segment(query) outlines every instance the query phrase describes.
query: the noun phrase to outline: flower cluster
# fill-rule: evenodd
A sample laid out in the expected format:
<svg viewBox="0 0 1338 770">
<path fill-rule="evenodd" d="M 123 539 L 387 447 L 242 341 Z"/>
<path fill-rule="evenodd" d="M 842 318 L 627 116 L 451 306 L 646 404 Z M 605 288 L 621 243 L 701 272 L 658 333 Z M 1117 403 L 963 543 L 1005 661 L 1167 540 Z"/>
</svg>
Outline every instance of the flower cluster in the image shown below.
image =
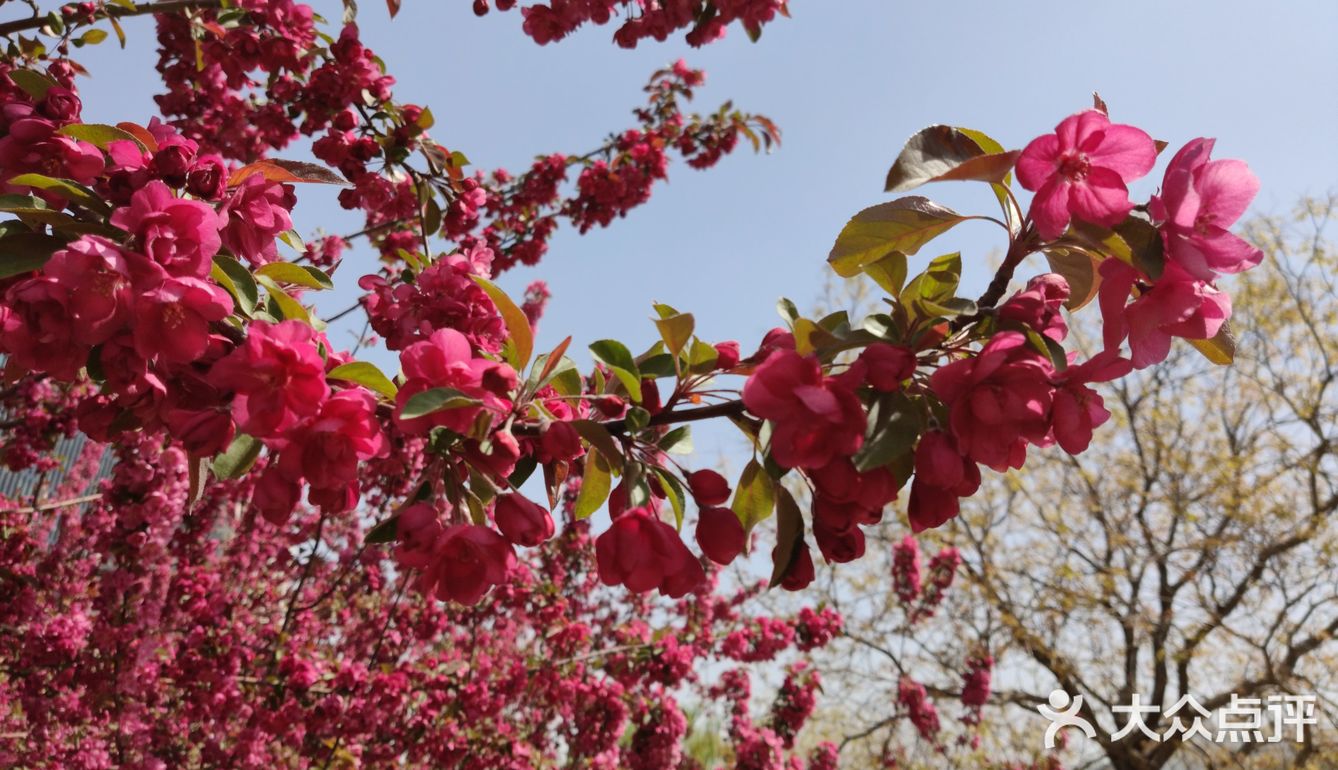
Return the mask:
<svg viewBox="0 0 1338 770">
<path fill-rule="evenodd" d="M 801 620 L 757 615 L 752 591 L 719 594 L 712 583 L 692 600 L 665 605 L 651 627 L 646 609 L 600 587 L 588 525 L 568 520 L 561 536 L 505 564 L 509 588 L 491 593 L 476 606 L 400 600 L 405 584 L 418 579 L 364 548 L 358 520 L 298 509 L 294 538 L 279 538 L 247 505 L 266 472 L 210 487 L 201 501 L 189 507 L 188 459 L 164 434 L 140 432 L 111 447 L 88 441 L 53 477 L 63 479 L 41 493 L 41 504 L 62 504 L 60 516 L 32 516 L 18 500 L 0 498 L 0 550 L 7 572 L 0 584 L 0 651 L 8 665 L 0 691 L 0 763 L 6 766 L 169 767 L 199 761 L 246 770 L 327 762 L 354 755 L 370 767 L 409 763 L 438 766 L 532 767 L 576 759 L 593 767 L 677 768 L 689 729 L 684 709 L 669 693 L 690 691 L 696 703 L 736 708 L 735 694 L 698 682 L 699 672 L 721 668 L 745 678 L 750 667 L 724 653 L 724 641 L 735 628 L 766 620 L 798 639 Z M 441 534 L 452 554 L 435 572 L 469 575 L 468 560 L 494 547 L 463 526 Z M 786 730 L 799 730 L 811 705 L 801 692 L 782 692 L 773 710 L 786 715 Z M 30 391 L 32 398 L 13 412 L 28 422 L 64 404 L 61 393 Z M 772 768 L 803 768 L 803 758 L 778 747 Z M 94 480 L 108 450 L 119 461 L 105 480 Z M 789 643 L 775 647 L 766 661 L 793 648 Z"/>
<path fill-rule="evenodd" d="M 430 138 L 431 110 L 391 99 L 392 81 L 348 22 L 335 38 L 315 31 L 316 18 L 305 5 L 248 1 L 240 7 L 161 17 L 163 108 L 178 124 L 85 126 L 68 65 L 11 71 L 0 133 L 0 181 L 25 197 L 1 237 L 18 236 L 44 254 L 6 280 L 0 311 L 0 346 L 12 374 L 31 370 L 80 387 L 75 428 L 100 441 L 140 432 L 168 436 L 188 458 L 190 496 L 203 495 L 207 475 L 246 479 L 253 512 L 282 527 L 306 506 L 355 519 L 360 505 L 378 505 L 372 540 L 394 543 L 393 556 L 423 594 L 463 604 L 481 603 L 496 586 L 509 591 L 519 558 L 559 536 L 551 511 L 565 497 L 580 520 L 607 506 L 611 525 L 592 539 L 599 581 L 677 599 L 709 586 L 711 564 L 728 565 L 751 548 L 757 523 L 776 519 L 772 584 L 797 591 L 815 579 L 812 543 L 830 564 L 863 557 L 867 532 L 909 482 L 908 517 L 912 532 L 945 524 L 980 486 L 981 465 L 999 472 L 1021 468 L 1032 446 L 1082 452 L 1109 415 L 1095 386 L 1162 359 L 1173 335 L 1215 346 L 1231 306 L 1213 280 L 1257 264 L 1262 255 L 1228 232 L 1258 188 L 1243 163 L 1210 159 L 1212 141 L 1196 139 L 1171 159 L 1160 194 L 1141 207 L 1129 199 L 1128 184 L 1152 170 L 1159 146 L 1142 130 L 1112 123 L 1101 108 L 1075 114 L 1018 153 L 988 151 L 981 133 L 929 128 L 889 172 L 889 190 L 944 177 L 942 163 L 982 166 L 955 175 L 998 185 L 1010 247 L 990 289 L 975 303 L 956 296 L 961 260 L 948 254 L 910 278 L 905 258 L 924 244 L 899 227 L 912 220 L 937 233 L 966 218 L 916 197 L 861 211 L 838 239 L 831 260 L 838 271 L 867 274 L 889 293 L 889 310 L 859 322 L 840 312 L 812 321 L 782 302 L 787 327 L 769 332 L 753 355 L 696 336 L 693 316 L 656 304 L 658 342 L 639 355 L 611 338 L 590 345 L 597 366 L 584 377 L 561 345 L 536 356 L 533 331 L 548 291 L 535 284 L 518 305 L 490 280 L 511 265 L 538 260 L 561 217 L 581 231 L 608 224 L 647 200 L 675 152 L 699 168 L 711 165 L 745 136 L 760 148 L 778 135 L 767 120 L 724 109 L 705 119 L 682 110 L 704 77 L 681 62 L 653 74 L 636 124 L 585 156 L 543 154 L 523 175 L 463 173 L 468 161 Z M 346 238 L 305 249 L 292 231 L 296 182 L 345 183 L 340 203 L 363 211 L 382 265 L 359 282 L 369 327 L 400 355 L 396 379 L 333 348 L 303 296 L 329 287 Z M 736 484 L 709 470 L 688 471 L 669 457 L 688 443 L 687 422 L 728 416 L 755 449 Z M 893 587 L 918 617 L 933 612 L 959 564 L 947 548 L 920 575 L 917 552 L 897 545 Z M 784 3 L 716 2 L 693 17 L 693 35 L 712 37 L 735 19 L 755 33 Z M 1069 350 L 1064 310 L 1078 307 L 1099 293 L 1106 349 L 1082 360 Z M 602 14 L 597 5 L 556 4 L 525 9 L 550 40 Z M 623 27 L 632 38 L 684 26 L 672 10 L 649 7 Z M 1005 299 L 1013 270 L 1033 252 L 1058 257 L 1057 266 Z M 263 157 L 303 133 L 329 168 Z M 767 634 L 735 637 L 728 647 L 765 655 L 778 642 Z M 1025 216 L 1008 186 L 1011 170 L 1036 194 Z M 539 471 L 547 506 L 516 491 Z M 819 617 L 803 645 L 834 633 Z M 800 483 L 810 502 L 807 518 L 794 500 Z M 684 542 L 683 526 L 693 532 L 701 557 Z M 746 378 L 738 389 L 718 383 L 728 375 Z M 282 259 L 281 240 L 302 256 Z M 454 246 L 434 254 L 433 237 Z"/>
<path fill-rule="evenodd" d="M 755 150 L 779 141 L 779 132 L 768 119 L 735 111 L 722 111 L 706 116 L 685 113 L 682 103 L 691 101 L 696 89 L 706 81 L 703 71 L 691 69 L 682 61 L 653 73 L 646 87 L 648 103 L 635 112 L 639 124 L 616 135 L 597 150 L 578 156 L 555 154 L 538 157 L 525 172 L 515 176 L 502 169 L 461 181 L 459 194 L 444 212 L 443 233 L 466 248 L 479 244 L 488 246 L 495 255 L 493 270 L 500 273 L 518 264 L 535 265 L 544 255 L 561 219 L 566 219 L 581 232 L 607 226 L 649 200 L 655 183 L 666 181 L 671 150 L 696 169 L 709 168 L 735 149 L 741 136 L 749 137 Z M 573 168 L 579 168 L 573 190 L 564 194 L 563 187 Z"/>
<path fill-rule="evenodd" d="M 644 39 L 663 41 L 678 30 L 687 29 L 686 40 L 690 45 L 701 46 L 724 37 L 728 26 L 737 20 L 753 38 L 760 34 L 763 25 L 773 20 L 777 14 L 786 14 L 786 0 L 715 0 L 709 3 L 698 0 L 650 5 L 638 5 L 628 0 L 595 0 L 591 2 L 574 2 L 570 0 L 551 0 L 551 2 L 528 5 L 521 8 L 524 32 L 541 45 L 560 40 L 587 23 L 599 25 L 607 24 L 622 11 L 628 17 L 614 33 L 615 43 L 626 48 L 633 48 Z M 514 0 L 472 0 L 475 13 L 485 15 L 493 5 L 500 11 L 510 10 L 518 4 Z"/>
</svg>

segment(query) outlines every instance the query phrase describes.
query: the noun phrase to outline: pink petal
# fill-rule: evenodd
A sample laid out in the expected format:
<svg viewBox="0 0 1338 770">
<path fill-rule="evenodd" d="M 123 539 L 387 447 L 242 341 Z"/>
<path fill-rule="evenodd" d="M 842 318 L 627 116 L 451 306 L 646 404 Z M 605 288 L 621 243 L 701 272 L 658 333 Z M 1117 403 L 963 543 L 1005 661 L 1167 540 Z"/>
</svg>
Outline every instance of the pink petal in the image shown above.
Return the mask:
<svg viewBox="0 0 1338 770">
<path fill-rule="evenodd" d="M 808 410 L 818 416 L 834 421 L 840 417 L 840 406 L 835 395 L 831 391 L 819 386 L 802 385 L 794 389 L 794 396 L 798 398 Z"/>
<path fill-rule="evenodd" d="M 1154 330 L 1147 335 L 1136 339 L 1131 335 L 1130 340 L 1131 356 L 1135 369 L 1142 369 L 1161 362 L 1169 355 L 1171 339 L 1169 335 L 1159 331 Z"/>
<path fill-rule="evenodd" d="M 1061 150 L 1068 149 L 1078 149 L 1089 139 L 1099 132 L 1105 131 L 1110 125 L 1110 121 L 1106 115 L 1094 109 L 1088 109 L 1065 118 L 1056 128 L 1056 132 Z"/>
<path fill-rule="evenodd" d="M 1212 280 L 1216 278 L 1213 267 L 1209 266 L 1208 257 L 1200 247 L 1197 238 L 1188 237 L 1182 232 L 1173 232 L 1167 231 L 1165 239 L 1167 254 L 1172 261 L 1180 266 L 1190 275 L 1201 280 Z"/>
<path fill-rule="evenodd" d="M 1211 228 L 1207 234 L 1196 239 L 1191 239 L 1191 243 L 1196 243 L 1206 256 L 1208 264 L 1215 270 L 1224 273 L 1237 273 L 1253 268 L 1260 264 L 1263 258 L 1263 251 L 1248 242 L 1220 228 Z"/>
<path fill-rule="evenodd" d="M 1238 160 L 1217 160 L 1205 164 L 1195 172 L 1197 190 L 1202 199 L 1201 212 L 1212 215 L 1214 225 L 1225 228 L 1237 221 L 1244 213 L 1259 190 L 1260 182 L 1245 162 Z"/>
<path fill-rule="evenodd" d="M 974 366 L 974 361 L 964 359 L 953 362 L 941 367 L 931 375 L 930 384 L 933 391 L 942 400 L 946 402 L 953 402 L 959 399 L 972 382 L 971 377 Z"/>
<path fill-rule="evenodd" d="M 1215 144 L 1215 139 L 1199 137 L 1190 141 L 1179 150 L 1168 164 L 1168 174 L 1172 171 L 1191 171 L 1207 162 Z"/>
<path fill-rule="evenodd" d="M 1081 184 L 1073 184 L 1069 208 L 1073 215 L 1082 220 L 1109 227 L 1113 227 L 1125 219 L 1132 208 L 1124 182 L 1118 174 L 1111 170 L 1094 166 Z"/>
<path fill-rule="evenodd" d="M 1117 173 L 1125 183 L 1146 175 L 1152 168 L 1156 160 L 1156 147 L 1152 139 L 1146 132 L 1132 126 L 1120 124 L 1114 124 L 1107 127 L 1100 143 L 1090 154 L 1093 166 L 1109 169 Z"/>
<path fill-rule="evenodd" d="M 1043 239 L 1054 240 L 1063 234 L 1069 223 L 1070 185 L 1056 174 L 1040 188 L 1033 198 L 1029 214 Z"/>
<path fill-rule="evenodd" d="M 1090 443 L 1091 437 L 1091 430 L 1084 420 L 1085 415 L 1081 405 L 1071 392 L 1064 390 L 1056 394 L 1052 414 L 1052 426 L 1055 438 L 1063 449 L 1070 454 L 1078 454 L 1085 450 Z"/>
<path fill-rule="evenodd" d="M 1018 179 L 1025 189 L 1034 191 L 1038 189 L 1057 173 L 1057 163 L 1059 155 L 1059 139 L 1053 134 L 1048 134 L 1037 138 L 1028 144 L 1019 157 L 1015 167 Z"/>
<path fill-rule="evenodd" d="M 970 407 L 972 415 L 980 422 L 989 425 L 994 425 L 1004 421 L 1005 411 L 998 395 L 993 388 L 980 387 L 973 390 L 970 399 Z"/>
<path fill-rule="evenodd" d="M 1193 183 L 1193 176 L 1189 171 L 1183 170 L 1168 169 L 1163 185 L 1163 193 L 1159 202 L 1165 210 L 1155 214 L 1160 214 L 1159 219 L 1166 220 L 1182 228 L 1189 229 L 1194 227 L 1201 207 L 1201 199 L 1198 191 Z"/>
<path fill-rule="evenodd" d="M 1109 258 L 1100 263 L 1099 270 L 1102 280 L 1099 292 L 1099 304 L 1103 320 L 1103 336 L 1105 348 L 1109 350 L 1115 350 L 1129 333 L 1126 308 L 1133 285 L 1138 275 L 1133 268 L 1114 258 Z"/>
</svg>

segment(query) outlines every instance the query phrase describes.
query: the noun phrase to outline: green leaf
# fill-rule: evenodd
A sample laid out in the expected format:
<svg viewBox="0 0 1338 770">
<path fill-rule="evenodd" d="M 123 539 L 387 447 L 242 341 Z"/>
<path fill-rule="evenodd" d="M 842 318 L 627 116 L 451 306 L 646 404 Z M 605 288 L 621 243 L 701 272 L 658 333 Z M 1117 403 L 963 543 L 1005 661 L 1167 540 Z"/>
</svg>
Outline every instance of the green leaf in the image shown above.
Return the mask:
<svg viewBox="0 0 1338 770">
<path fill-rule="evenodd" d="M 951 180 L 973 180 L 999 183 L 1007 179 L 1020 152 L 987 151 L 975 138 L 962 129 L 944 125 L 936 125 L 923 129 L 909 139 L 888 173 L 885 185 L 886 192 L 899 192 L 912 189 L 928 182 Z"/>
<path fill-rule="evenodd" d="M 468 396 L 455 389 L 446 387 L 437 387 L 415 394 L 406 401 L 399 415 L 401 419 L 413 419 L 449 409 L 481 406 L 482 401 Z"/>
<path fill-rule="evenodd" d="M 258 457 L 263 446 L 262 442 L 252 436 L 242 433 L 238 433 L 228 447 L 214 458 L 212 464 L 213 473 L 219 478 L 225 480 L 239 478 L 251 469 Z"/>
<path fill-rule="evenodd" d="M 293 229 L 288 229 L 279 234 L 278 238 L 295 251 L 300 254 L 305 251 L 305 245 L 300 235 Z M 321 276 L 326 276 L 322 271 Z"/>
<path fill-rule="evenodd" d="M 643 358 L 638 365 L 640 374 L 644 377 L 656 378 L 665 377 L 674 377 L 677 373 L 675 366 L 676 359 L 667 353 L 659 353 L 648 358 Z"/>
<path fill-rule="evenodd" d="M 306 308 L 277 284 L 273 279 L 263 275 L 256 275 L 256 281 L 265 288 L 272 301 L 277 307 L 284 319 L 299 320 L 308 324 L 312 324 L 312 318 Z"/>
<path fill-rule="evenodd" d="M 1102 254 L 1112 256 L 1140 270 L 1154 280 L 1160 278 L 1164 265 L 1163 242 L 1157 228 L 1147 221 L 1136 216 L 1130 216 L 1113 230 L 1090 223 L 1074 220 L 1066 236 Z"/>
<path fill-rule="evenodd" d="M 950 303 L 954 298 L 959 285 L 961 273 L 960 252 L 954 252 L 936 258 L 930 262 L 925 271 L 913 279 L 903 290 L 900 295 L 901 302 L 915 312 L 917 316 L 928 318 L 953 315 L 963 311 L 965 306 L 954 306 Z"/>
<path fill-rule="evenodd" d="M 370 544 L 381 544 L 393 542 L 397 539 L 397 526 L 399 515 L 395 514 L 379 522 L 375 525 L 367 533 L 364 537 L 364 542 Z"/>
<path fill-rule="evenodd" d="M 597 451 L 591 451 L 586 456 L 581 486 L 573 508 L 574 514 L 578 520 L 587 518 L 597 511 L 607 499 L 611 488 L 610 473 L 602 458 Z"/>
<path fill-rule="evenodd" d="M 684 489 L 676 477 L 660 468 L 654 468 L 652 473 L 658 478 L 675 514 L 675 528 L 681 530 L 685 511 L 685 498 Z"/>
<path fill-rule="evenodd" d="M 777 542 L 773 552 L 773 570 L 769 585 L 773 588 L 780 584 L 798 553 L 798 549 L 803 547 L 804 522 L 801 512 L 791 493 L 783 485 L 779 485 L 776 504 L 777 520 Z"/>
<path fill-rule="evenodd" d="M 633 400 L 638 402 L 642 400 L 640 372 L 629 350 L 620 342 L 610 339 L 604 339 L 591 344 L 589 348 L 596 359 L 608 366 L 624 387 Z"/>
<path fill-rule="evenodd" d="M 785 297 L 781 297 L 776 304 L 778 314 L 788 325 L 792 325 L 801 315 L 793 301 Z"/>
<path fill-rule="evenodd" d="M 863 266 L 863 271 L 891 296 L 899 295 L 904 285 L 908 271 L 907 255 L 896 250 L 884 257 Z"/>
<path fill-rule="evenodd" d="M 691 437 L 691 430 L 689 425 L 681 425 L 666 433 L 658 442 L 658 446 L 663 452 L 679 454 L 691 454 L 693 450 L 693 443 Z"/>
<path fill-rule="evenodd" d="M 0 279 L 27 273 L 41 268 L 54 252 L 64 247 L 66 242 L 59 238 L 38 233 L 18 232 L 0 237 Z"/>
<path fill-rule="evenodd" d="M 1015 198 L 1010 194 L 1009 189 L 1012 180 L 1010 173 L 999 183 L 992 183 L 991 187 L 1004 213 L 1010 231 L 1015 235 L 1020 232 L 1023 219 L 1023 215 L 1017 205 Z M 1003 153 L 1004 149 L 999 142 L 983 132 L 968 128 L 958 127 L 959 131 L 976 142 L 984 153 L 991 154 Z"/>
<path fill-rule="evenodd" d="M 572 396 L 580 393 L 582 381 L 574 361 L 564 355 L 554 361 L 550 354 L 539 354 L 531 371 L 529 392 L 535 392 L 550 384 L 562 395 Z"/>
<path fill-rule="evenodd" d="M 1233 362 L 1236 348 L 1236 341 L 1234 332 L 1228 320 L 1213 338 L 1207 339 L 1189 339 L 1188 342 L 1211 362 L 1218 365 L 1228 365 Z"/>
<path fill-rule="evenodd" d="M 567 396 L 576 396 L 581 394 L 583 386 L 583 380 L 575 363 L 569 358 L 564 356 L 558 366 L 550 376 L 552 385 L 559 394 Z"/>
<path fill-rule="evenodd" d="M 840 232 L 827 260 L 836 272 L 845 277 L 851 277 L 860 273 L 865 265 L 879 260 L 897 251 L 911 256 L 928 242 L 964 220 L 964 216 L 920 196 L 910 196 L 864 209 L 854 216 Z"/>
<path fill-rule="evenodd" d="M 523 311 L 510 299 L 508 295 L 492 282 L 481 276 L 470 276 L 490 297 L 501 315 L 508 331 L 509 338 L 508 342 L 514 354 L 513 360 L 509 361 L 514 369 L 521 372 L 529 362 L 533 351 L 533 332 L 528 320 Z"/>
<path fill-rule="evenodd" d="M 654 321 L 669 354 L 676 357 L 692 337 L 695 326 L 695 319 L 691 313 L 679 313 L 667 305 L 656 304 L 655 308 L 661 317 Z"/>
<path fill-rule="evenodd" d="M 689 372 L 694 373 L 705 373 L 715 370 L 718 358 L 718 353 L 714 346 L 699 339 L 694 339 L 688 352 Z"/>
<path fill-rule="evenodd" d="M 25 69 L 15 69 L 8 73 L 10 79 L 36 101 L 42 101 L 50 88 L 59 85 L 55 80 L 43 73 Z"/>
<path fill-rule="evenodd" d="M 538 355 L 527 379 L 527 389 L 532 393 L 542 388 L 550 382 L 558 368 L 568 364 L 575 369 L 575 364 L 564 356 L 572 338 L 568 336 L 553 349 L 550 353 Z"/>
<path fill-rule="evenodd" d="M 319 269 L 311 266 L 301 266 L 288 262 L 279 261 L 265 264 L 256 270 L 256 275 L 266 277 L 278 282 L 293 284 L 317 290 L 333 288 L 333 284 L 329 276 Z"/>
<path fill-rule="evenodd" d="M 232 257 L 220 254 L 215 256 L 211 270 L 211 277 L 231 294 L 246 316 L 252 315 L 259 300 L 259 290 L 253 276 L 242 264 Z"/>
<path fill-rule="evenodd" d="M 391 400 L 395 400 L 398 390 L 395 384 L 375 365 L 365 361 L 354 361 L 336 367 L 327 374 L 327 378 L 357 383 Z"/>
<path fill-rule="evenodd" d="M 584 439 L 604 457 L 620 467 L 624 462 L 623 455 L 612 435 L 604 425 L 592 420 L 574 420 L 569 423 L 576 431 Z"/>
<path fill-rule="evenodd" d="M 1067 368 L 1068 362 L 1067 352 L 1060 343 L 1030 327 L 1026 327 L 1023 332 L 1029 344 L 1038 352 L 1046 357 L 1057 371 L 1062 372 Z"/>
<path fill-rule="evenodd" d="M 110 213 L 111 206 L 101 199 L 93 190 L 73 180 L 56 178 L 34 173 L 28 173 L 15 176 L 7 180 L 7 184 L 32 187 L 53 192 L 69 200 L 101 213 Z"/>
<path fill-rule="evenodd" d="M 107 16 L 108 20 L 112 27 L 117 37 L 119 45 L 122 50 L 126 49 L 127 38 L 123 28 L 115 16 Z"/>
<path fill-rule="evenodd" d="M 0 196 L 0 211 L 8 212 L 23 213 L 38 211 L 53 211 L 42 199 L 30 194 L 5 194 Z"/>
<path fill-rule="evenodd" d="M 755 525 L 769 517 L 774 507 L 776 498 L 776 484 L 759 463 L 755 459 L 749 461 L 736 484 L 734 498 L 731 506 L 746 532 L 750 532 Z"/>
<path fill-rule="evenodd" d="M 1115 227 L 1114 231 L 1128 245 L 1133 265 L 1155 281 L 1162 276 L 1165 261 L 1164 252 L 1164 243 L 1159 229 L 1146 220 L 1135 216 L 1131 216 Z"/>
<path fill-rule="evenodd" d="M 513 488 L 517 488 L 524 484 L 529 478 L 537 467 L 537 458 L 533 455 L 527 455 L 520 458 L 517 462 L 511 474 L 507 480 L 509 485 Z"/>
<path fill-rule="evenodd" d="M 878 425 L 872 426 L 871 435 L 852 459 L 855 469 L 862 473 L 888 464 L 898 457 L 912 450 L 923 426 L 921 419 L 908 400 L 903 397 L 894 401 L 885 402 L 879 413 Z"/>
<path fill-rule="evenodd" d="M 642 407 L 636 406 L 632 406 L 627 412 L 624 418 L 624 422 L 629 432 L 633 433 L 641 431 L 648 426 L 651 418 L 649 411 Z"/>
<path fill-rule="evenodd" d="M 81 124 L 68 124 L 61 128 L 57 133 L 90 143 L 105 151 L 113 141 L 131 141 L 145 152 L 149 151 L 135 135 L 118 127 L 104 124 Z"/>
<path fill-rule="evenodd" d="M 87 31 L 79 38 L 73 41 L 77 47 L 83 45 L 95 45 L 105 41 L 109 34 L 104 30 L 95 28 Z"/>
</svg>

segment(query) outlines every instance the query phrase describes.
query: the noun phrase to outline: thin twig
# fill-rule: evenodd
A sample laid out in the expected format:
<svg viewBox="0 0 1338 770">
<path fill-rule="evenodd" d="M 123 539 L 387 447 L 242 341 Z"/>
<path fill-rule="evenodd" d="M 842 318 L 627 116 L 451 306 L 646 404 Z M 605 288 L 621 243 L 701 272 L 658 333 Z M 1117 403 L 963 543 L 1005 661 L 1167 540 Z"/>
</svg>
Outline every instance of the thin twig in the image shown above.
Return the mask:
<svg viewBox="0 0 1338 770">
<path fill-rule="evenodd" d="M 56 502 L 15 509 L 0 510 L 0 514 L 27 513 L 34 513 L 78 505 L 100 499 L 102 496 L 101 492 L 93 494 L 69 499 Z"/>
<path fill-rule="evenodd" d="M 117 5 L 109 5 L 99 10 L 91 23 L 106 18 L 120 18 L 163 13 L 173 13 L 187 10 L 207 8 L 218 8 L 222 6 L 222 0 L 165 0 L 161 2 L 136 4 L 133 8 Z M 0 35 L 9 35 L 13 33 L 29 30 L 39 29 L 49 23 L 46 16 L 29 18 L 0 23 Z"/>
</svg>

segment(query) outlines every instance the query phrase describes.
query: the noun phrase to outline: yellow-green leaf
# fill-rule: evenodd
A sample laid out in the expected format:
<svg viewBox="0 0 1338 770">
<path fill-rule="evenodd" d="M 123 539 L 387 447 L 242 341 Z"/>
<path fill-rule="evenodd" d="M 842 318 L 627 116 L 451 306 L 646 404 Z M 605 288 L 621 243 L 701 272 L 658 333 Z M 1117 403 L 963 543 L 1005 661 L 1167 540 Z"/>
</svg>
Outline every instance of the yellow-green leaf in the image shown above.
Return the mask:
<svg viewBox="0 0 1338 770">
<path fill-rule="evenodd" d="M 770 516 L 775 505 L 776 494 L 775 483 L 760 464 L 755 459 L 748 462 L 736 485 L 734 498 L 731 506 L 744 528 L 745 532 L 750 532 L 753 527 Z"/>
<path fill-rule="evenodd" d="M 212 470 L 217 477 L 225 480 L 238 478 L 246 473 L 254 464 L 259 455 L 263 445 L 259 440 L 247 434 L 239 433 L 225 450 L 216 456 L 212 462 Z"/>
<path fill-rule="evenodd" d="M 654 321 L 660 333 L 669 354 L 676 357 L 690 340 L 695 328 L 695 319 L 691 313 L 679 313 L 667 305 L 656 304 L 655 308 L 660 317 Z"/>
<path fill-rule="evenodd" d="M 338 366 L 330 371 L 327 376 L 331 379 L 352 382 L 363 386 L 391 400 L 395 400 L 398 390 L 395 384 L 377 367 L 369 362 L 355 361 Z"/>
<path fill-rule="evenodd" d="M 308 266 L 301 266 L 288 262 L 279 261 L 266 264 L 256 270 L 256 275 L 266 277 L 278 282 L 282 282 L 319 290 L 332 288 L 333 284 L 329 276 L 317 268 Z"/>
<path fill-rule="evenodd" d="M 135 135 L 118 127 L 104 124 L 84 124 L 80 123 L 66 125 L 60 129 L 58 133 L 90 143 L 105 151 L 113 141 L 131 141 L 147 153 L 147 148 Z"/>
<path fill-rule="evenodd" d="M 911 256 L 931 240 L 964 220 L 964 216 L 920 196 L 910 196 L 867 208 L 853 216 L 838 236 L 827 260 L 837 273 L 845 277 L 857 276 L 867 264 L 880 260 L 895 251 Z"/>
<path fill-rule="evenodd" d="M 257 275 L 256 279 L 259 284 L 264 286 L 270 297 L 276 305 L 285 319 L 299 320 L 310 325 L 313 321 L 307 309 L 267 276 Z"/>
<path fill-rule="evenodd" d="M 527 317 L 502 289 L 487 279 L 480 276 L 471 276 L 474 280 L 490 297 L 501 315 L 506 326 L 515 359 L 509 363 L 518 371 L 522 371 L 529 361 L 533 350 L 533 333 Z"/>
<path fill-rule="evenodd" d="M 1187 341 L 1211 362 L 1218 365 L 1229 365 L 1233 363 L 1236 346 L 1235 334 L 1228 320 L 1213 338 L 1207 339 L 1192 339 Z"/>
<path fill-rule="evenodd" d="M 601 456 L 595 450 L 591 450 L 587 455 L 580 489 L 573 510 L 577 519 L 584 519 L 589 517 L 603 505 L 609 494 L 611 487 L 611 479 L 609 471 Z"/>
<path fill-rule="evenodd" d="M 863 266 L 864 273 L 874 280 L 879 286 L 891 296 L 898 296 L 904 285 L 908 271 L 907 257 L 903 252 L 894 251 L 886 256 Z"/>
</svg>

